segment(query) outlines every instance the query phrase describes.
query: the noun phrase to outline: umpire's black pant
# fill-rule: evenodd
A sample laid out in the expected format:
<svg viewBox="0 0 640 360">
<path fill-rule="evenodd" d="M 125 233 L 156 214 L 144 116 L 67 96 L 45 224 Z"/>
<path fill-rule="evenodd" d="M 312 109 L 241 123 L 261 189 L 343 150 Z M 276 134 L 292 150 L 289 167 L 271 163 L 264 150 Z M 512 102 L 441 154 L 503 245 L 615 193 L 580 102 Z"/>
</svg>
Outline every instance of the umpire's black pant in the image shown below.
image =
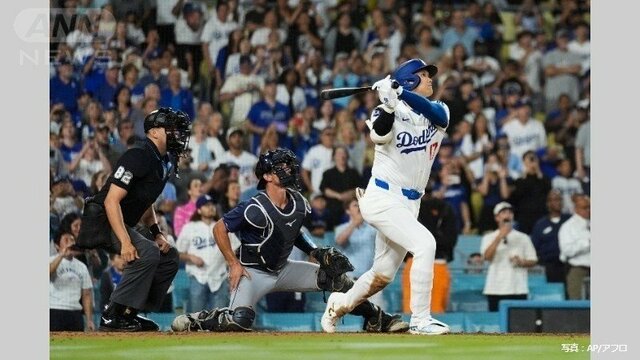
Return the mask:
<svg viewBox="0 0 640 360">
<path fill-rule="evenodd" d="M 139 258 L 130 262 L 125 266 L 121 281 L 111 295 L 110 301 L 123 305 L 132 307 L 143 312 L 160 310 L 168 290 L 179 268 L 179 255 L 177 250 L 173 247 L 165 254 L 161 252 L 156 242 L 150 239 L 152 235 L 147 228 L 140 226 L 133 228 L 126 226 L 133 245 L 137 251 Z M 119 254 L 121 249 L 121 243 L 112 231 L 111 235 L 112 241 L 110 252 Z"/>
</svg>

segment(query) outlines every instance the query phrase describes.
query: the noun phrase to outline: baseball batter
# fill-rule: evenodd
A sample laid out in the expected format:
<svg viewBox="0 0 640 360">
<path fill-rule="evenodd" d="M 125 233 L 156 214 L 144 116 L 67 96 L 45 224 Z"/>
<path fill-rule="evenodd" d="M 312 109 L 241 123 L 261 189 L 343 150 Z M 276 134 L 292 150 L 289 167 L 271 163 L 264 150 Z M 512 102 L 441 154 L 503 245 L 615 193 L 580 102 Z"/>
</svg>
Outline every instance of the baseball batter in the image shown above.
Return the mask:
<svg viewBox="0 0 640 360">
<path fill-rule="evenodd" d="M 426 99 L 433 94 L 432 79 L 438 68 L 419 59 L 412 59 L 400 65 L 393 74 L 393 80 L 389 76 L 375 83 L 371 88 L 377 91 L 382 104 L 375 108 L 367 123 L 372 141 L 376 144 L 371 178 L 364 193 L 359 191 L 359 204 L 364 219 L 378 230 L 374 262 L 372 268 L 358 279 L 350 290 L 345 293 L 332 292 L 321 321 L 324 332 L 335 332 L 337 320 L 363 301 L 381 290 L 392 281 L 407 252 L 413 253 L 413 263 L 410 274 L 411 288 L 411 308 L 410 333 L 430 335 L 448 333 L 450 328 L 445 324 L 432 318 L 430 311 L 431 294 L 436 243 L 433 234 L 417 220 L 421 198 L 427 185 L 432 165 L 449 122 L 449 109 L 443 102 Z M 401 86 L 396 87 L 393 81 Z"/>
</svg>

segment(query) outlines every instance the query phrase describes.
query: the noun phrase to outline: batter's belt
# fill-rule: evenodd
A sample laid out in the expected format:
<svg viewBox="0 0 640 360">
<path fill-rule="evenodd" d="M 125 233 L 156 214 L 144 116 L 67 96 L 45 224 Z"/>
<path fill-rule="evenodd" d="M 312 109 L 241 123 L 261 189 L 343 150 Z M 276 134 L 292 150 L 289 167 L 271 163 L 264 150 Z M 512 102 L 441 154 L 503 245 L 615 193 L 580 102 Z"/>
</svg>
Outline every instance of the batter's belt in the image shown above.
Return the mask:
<svg viewBox="0 0 640 360">
<path fill-rule="evenodd" d="M 423 193 L 417 190 L 413 189 L 400 188 L 400 193 L 404 196 L 411 200 L 416 200 L 420 199 L 423 195 Z M 383 180 L 376 178 L 374 178 L 374 182 L 376 186 L 380 188 L 386 190 L 391 191 L 393 190 L 391 185 L 387 182 Z"/>
</svg>

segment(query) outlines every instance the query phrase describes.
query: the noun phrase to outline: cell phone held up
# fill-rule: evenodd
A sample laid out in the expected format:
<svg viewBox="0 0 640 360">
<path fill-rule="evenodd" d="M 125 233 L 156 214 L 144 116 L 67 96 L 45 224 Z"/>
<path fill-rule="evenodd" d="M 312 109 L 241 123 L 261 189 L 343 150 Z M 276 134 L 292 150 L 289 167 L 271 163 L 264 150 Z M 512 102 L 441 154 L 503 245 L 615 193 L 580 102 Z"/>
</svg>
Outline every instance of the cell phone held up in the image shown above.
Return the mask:
<svg viewBox="0 0 640 360">
<path fill-rule="evenodd" d="M 500 227 L 503 228 L 507 228 L 510 230 L 512 226 L 512 221 L 509 219 L 503 219 L 501 222 Z M 505 245 L 508 244 L 507 236 L 506 235 L 503 239 L 503 242 Z"/>
</svg>

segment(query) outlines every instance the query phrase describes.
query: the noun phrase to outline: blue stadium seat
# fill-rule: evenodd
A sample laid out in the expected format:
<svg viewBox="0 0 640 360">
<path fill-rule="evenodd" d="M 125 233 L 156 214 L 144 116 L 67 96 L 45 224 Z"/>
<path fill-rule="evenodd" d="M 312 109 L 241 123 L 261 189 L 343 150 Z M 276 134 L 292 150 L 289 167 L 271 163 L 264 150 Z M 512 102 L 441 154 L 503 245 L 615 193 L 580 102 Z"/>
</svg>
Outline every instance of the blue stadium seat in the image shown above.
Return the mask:
<svg viewBox="0 0 640 360">
<path fill-rule="evenodd" d="M 326 232 L 322 241 L 322 246 L 336 246 L 335 239 L 335 232 L 331 231 L 327 231 L 329 232 Z M 317 245 L 320 247 L 320 244 Z"/>
<path fill-rule="evenodd" d="M 541 300 L 546 301 L 565 300 L 565 288 L 563 283 L 545 283 L 547 284 L 533 286 L 529 285 L 529 300 Z"/>
<path fill-rule="evenodd" d="M 258 314 L 254 328 L 258 330 L 289 331 L 311 332 L 320 329 L 320 318 L 318 318 L 316 322 L 317 313 L 267 313 L 266 312 Z"/>
<path fill-rule="evenodd" d="M 547 284 L 546 275 L 543 273 L 529 273 L 528 278 L 528 283 L 529 287 L 545 285 Z"/>
<path fill-rule="evenodd" d="M 500 333 L 500 323 L 499 312 L 469 312 L 465 314 L 464 331 L 468 333 L 475 333 L 479 332 L 484 333 Z"/>
<path fill-rule="evenodd" d="M 98 312 L 102 312 L 101 306 L 102 302 L 101 295 L 101 280 L 99 277 L 95 283 L 93 287 L 93 299 L 94 307 L 95 307 L 94 311 Z"/>
<path fill-rule="evenodd" d="M 465 267 L 468 256 L 473 253 L 480 251 L 480 247 L 482 236 L 478 235 L 459 235 L 458 240 L 454 249 L 454 255 L 453 261 L 449 263 L 449 267 L 453 269 L 461 269 Z"/>
<path fill-rule="evenodd" d="M 326 306 L 325 297 L 328 298 L 331 293 L 327 291 L 324 295 L 322 291 L 315 292 L 305 292 L 305 312 L 324 312 Z"/>
<path fill-rule="evenodd" d="M 488 311 L 488 302 L 486 296 L 482 294 L 482 290 L 459 290 L 451 293 L 450 300 L 450 310 L 453 312 L 484 312 Z"/>
<path fill-rule="evenodd" d="M 172 294 L 173 298 L 173 303 L 174 311 L 179 313 L 183 313 L 188 306 L 189 296 L 189 282 L 190 280 L 187 274 L 185 269 L 179 269 L 173 281 L 174 287 Z"/>
<path fill-rule="evenodd" d="M 486 274 L 475 274 L 453 273 L 452 277 L 451 292 L 469 290 L 482 290 L 484 287 L 486 278 Z"/>
</svg>

